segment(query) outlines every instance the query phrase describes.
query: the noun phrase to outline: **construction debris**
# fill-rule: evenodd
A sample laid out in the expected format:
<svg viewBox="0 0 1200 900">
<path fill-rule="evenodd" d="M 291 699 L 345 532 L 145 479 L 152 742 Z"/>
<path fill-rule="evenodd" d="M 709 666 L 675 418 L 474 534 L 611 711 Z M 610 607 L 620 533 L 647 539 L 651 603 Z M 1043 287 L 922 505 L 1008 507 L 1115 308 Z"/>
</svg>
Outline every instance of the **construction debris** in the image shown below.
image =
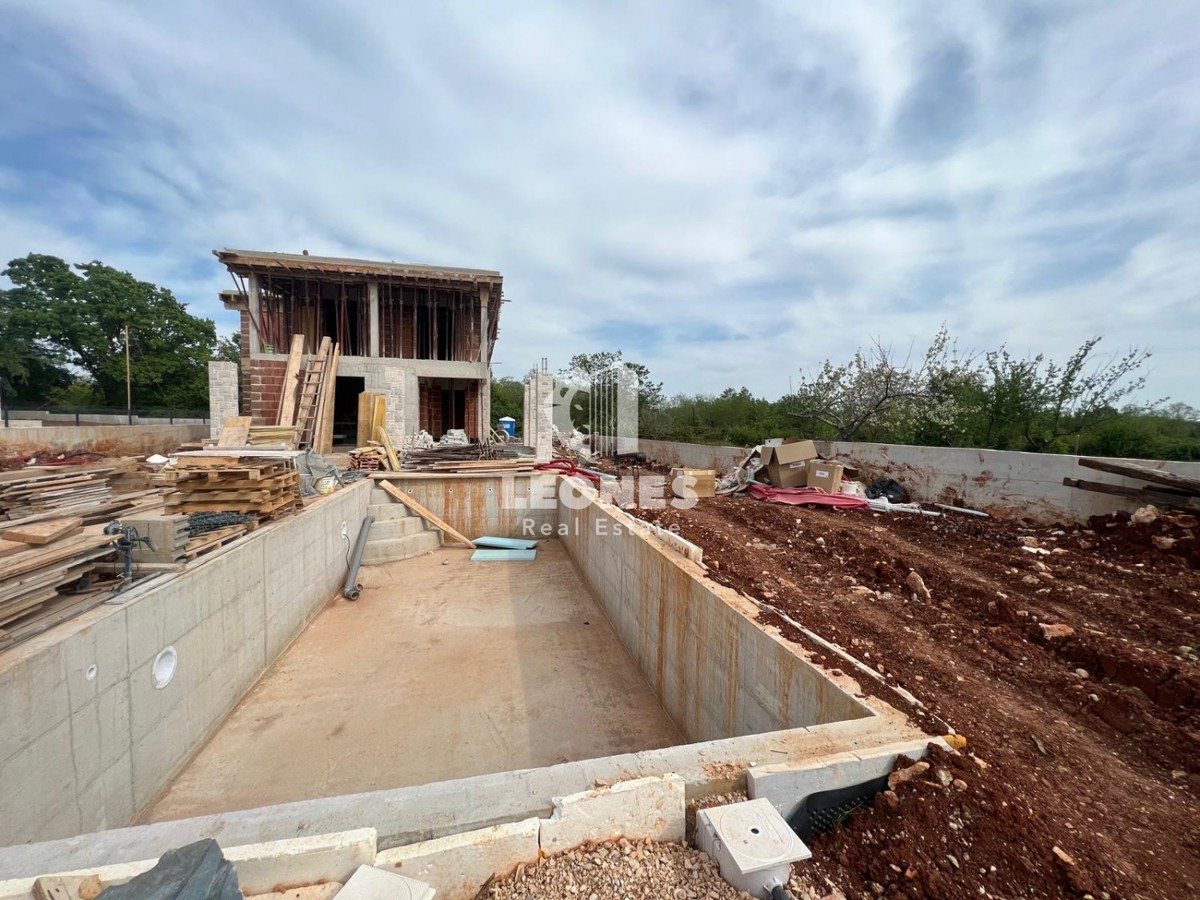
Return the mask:
<svg viewBox="0 0 1200 900">
<path fill-rule="evenodd" d="M 140 470 L 137 460 L 132 458 L 119 458 L 93 464 L 30 467 L 0 474 L 0 514 L 12 523 L 27 523 L 70 515 L 81 516 L 85 525 L 103 522 L 113 517 L 162 505 L 161 493 L 152 485 L 150 472 Z"/>
<path fill-rule="evenodd" d="M 501 447 L 489 444 L 440 446 L 421 450 L 416 449 L 407 451 L 399 468 L 404 471 L 417 472 L 457 473 L 480 472 L 532 472 L 536 461 L 530 448 L 517 445 L 508 445 Z"/>
<path fill-rule="evenodd" d="M 100 525 L 81 529 L 79 518 L 46 522 L 36 544 L 24 544 L 25 549 L 7 553 L 0 562 L 0 648 L 4 648 L 35 635 L 103 601 L 106 595 L 101 590 L 77 595 L 59 593 L 92 572 L 99 559 L 111 553 L 116 536 L 104 534 Z"/>
</svg>

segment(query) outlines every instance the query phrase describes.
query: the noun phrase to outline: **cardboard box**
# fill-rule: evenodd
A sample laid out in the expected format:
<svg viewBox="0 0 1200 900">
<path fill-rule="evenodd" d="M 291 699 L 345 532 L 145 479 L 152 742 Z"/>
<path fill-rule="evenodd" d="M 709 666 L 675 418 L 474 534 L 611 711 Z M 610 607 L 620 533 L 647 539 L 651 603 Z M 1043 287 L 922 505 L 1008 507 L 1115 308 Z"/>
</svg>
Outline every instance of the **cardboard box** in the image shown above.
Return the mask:
<svg viewBox="0 0 1200 900">
<path fill-rule="evenodd" d="M 837 493 L 840 489 L 844 470 L 844 466 L 840 463 L 820 460 L 809 463 L 806 486 L 820 488 L 829 493 Z"/>
<path fill-rule="evenodd" d="M 678 498 L 686 498 L 690 496 L 703 497 L 715 497 L 715 485 L 716 475 L 715 470 L 710 470 L 679 468 L 671 468 L 668 482 L 668 490 L 671 495 Z M 685 489 L 690 490 L 691 494 L 685 493 Z"/>
<path fill-rule="evenodd" d="M 791 438 L 780 445 L 764 447 L 761 453 L 762 461 L 769 483 L 777 487 L 801 487 L 807 484 L 807 462 L 818 457 L 815 445 L 811 440 Z"/>
</svg>

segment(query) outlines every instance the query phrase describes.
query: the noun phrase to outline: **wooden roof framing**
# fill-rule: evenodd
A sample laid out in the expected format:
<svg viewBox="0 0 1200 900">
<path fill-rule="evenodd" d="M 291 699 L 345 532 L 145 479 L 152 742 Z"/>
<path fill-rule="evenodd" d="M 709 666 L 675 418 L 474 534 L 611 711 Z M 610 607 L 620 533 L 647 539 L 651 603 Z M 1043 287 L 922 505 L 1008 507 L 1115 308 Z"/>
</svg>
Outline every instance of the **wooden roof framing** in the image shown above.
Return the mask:
<svg viewBox="0 0 1200 900">
<path fill-rule="evenodd" d="M 379 278 L 400 278 L 407 282 L 439 286 L 474 284 L 502 285 L 502 276 L 498 271 L 487 270 L 306 255 L 230 249 L 213 250 L 214 255 L 234 274 L 245 276 L 253 272 L 265 274 L 307 273 L 311 278 L 322 274 L 345 280 L 373 280 Z"/>
</svg>

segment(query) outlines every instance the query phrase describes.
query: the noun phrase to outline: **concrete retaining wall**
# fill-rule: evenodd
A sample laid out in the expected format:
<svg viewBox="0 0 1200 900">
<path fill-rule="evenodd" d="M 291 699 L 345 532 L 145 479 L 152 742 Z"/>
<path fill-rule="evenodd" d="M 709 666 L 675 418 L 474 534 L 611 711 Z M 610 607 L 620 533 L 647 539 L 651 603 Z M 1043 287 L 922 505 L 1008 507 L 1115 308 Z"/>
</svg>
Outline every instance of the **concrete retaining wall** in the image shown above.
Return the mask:
<svg viewBox="0 0 1200 900">
<path fill-rule="evenodd" d="M 560 509 L 560 538 L 589 587 L 677 727 L 691 742 L 704 741 L 825 724 L 870 716 L 873 712 L 796 654 L 791 646 L 753 621 L 758 607 L 733 591 L 703 579 L 703 569 L 656 541 L 633 532 L 640 522 L 595 498 L 594 490 L 571 486 L 573 499 Z"/>
<path fill-rule="evenodd" d="M 101 606 L 0 655 L 0 846 L 81 834 L 128 824 L 195 752 L 270 663 L 338 590 L 345 575 L 346 546 L 341 536 L 342 521 L 355 536 L 366 512 L 369 486 L 363 482 L 310 504 L 302 513 L 263 528 L 176 575 L 162 576 L 131 592 L 125 603 Z M 150 671 L 156 655 L 170 645 L 178 652 L 178 667 L 173 680 L 162 689 L 155 688 Z"/>
<path fill-rule="evenodd" d="M 209 427 L 202 424 L 178 425 L 114 425 L 46 426 L 27 428 L 0 428 L 0 447 L 9 452 L 22 452 L 42 449 L 69 450 L 83 449 L 114 454 L 139 455 L 164 454 L 176 449 L 183 443 L 198 441 L 209 436 Z"/>
<path fill-rule="evenodd" d="M 76 421 L 76 413 L 54 413 L 42 410 L 10 410 L 10 422 L 15 419 L 26 420 L 38 420 L 48 425 L 59 424 L 67 424 L 74 425 Z M 202 417 L 182 417 L 142 416 L 134 413 L 132 417 L 132 425 L 207 425 L 209 420 Z M 130 424 L 128 415 L 121 413 L 112 413 L 108 414 L 79 412 L 79 420 L 81 424 L 94 425 L 115 425 L 126 426 Z"/>
<path fill-rule="evenodd" d="M 1073 455 L 841 442 L 822 445 L 830 456 L 851 460 L 867 473 L 885 474 L 901 482 L 919 500 L 954 504 L 957 499 L 968 507 L 986 510 L 994 514 L 1024 517 L 1043 522 L 1078 521 L 1119 510 L 1134 510 L 1145 502 L 1064 486 L 1064 477 L 1138 488 L 1146 483 L 1085 468 L 1078 464 L 1079 457 Z M 1196 477 L 1200 477 L 1200 463 L 1138 460 L 1113 460 Z"/>
<path fill-rule="evenodd" d="M 1146 487 L 1142 482 L 1083 468 L 1074 455 L 846 442 L 818 442 L 817 447 L 824 455 L 853 462 L 861 468 L 865 478 L 884 476 L 895 478 L 918 500 L 964 505 L 1002 515 L 1026 517 L 1040 522 L 1081 521 L 1093 515 L 1135 509 L 1144 503 L 1131 499 L 1064 486 L 1065 477 L 1129 487 Z M 729 471 L 746 457 L 746 448 L 642 440 L 639 447 L 651 458 L 664 464 Z M 1129 460 L 1114 460 L 1200 478 L 1200 462 Z"/>
<path fill-rule="evenodd" d="M 652 460 L 670 466 L 706 469 L 713 469 L 722 474 L 740 464 L 747 457 L 748 449 L 728 446 L 707 445 L 639 439 L 639 449 Z"/>
</svg>

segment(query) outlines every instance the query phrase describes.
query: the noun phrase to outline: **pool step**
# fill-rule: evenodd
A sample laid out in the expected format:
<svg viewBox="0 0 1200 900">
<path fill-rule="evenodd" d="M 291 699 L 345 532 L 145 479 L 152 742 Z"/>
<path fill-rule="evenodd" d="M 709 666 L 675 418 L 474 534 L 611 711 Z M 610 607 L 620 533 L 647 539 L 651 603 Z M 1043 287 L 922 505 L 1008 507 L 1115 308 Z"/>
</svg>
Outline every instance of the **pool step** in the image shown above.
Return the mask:
<svg viewBox="0 0 1200 900">
<path fill-rule="evenodd" d="M 427 529 L 399 537 L 375 538 L 373 525 L 372 536 L 365 547 L 362 561 L 364 565 L 379 564 L 406 559 L 433 551 L 441 545 L 441 533 L 433 529 Z"/>
<path fill-rule="evenodd" d="M 385 492 L 377 488 L 372 490 L 370 497 L 371 502 L 368 512 L 375 517 L 364 552 L 363 561 L 365 565 L 376 564 L 405 559 L 423 554 L 437 548 L 441 543 L 441 532 L 428 526 L 424 520 Z"/>
</svg>

